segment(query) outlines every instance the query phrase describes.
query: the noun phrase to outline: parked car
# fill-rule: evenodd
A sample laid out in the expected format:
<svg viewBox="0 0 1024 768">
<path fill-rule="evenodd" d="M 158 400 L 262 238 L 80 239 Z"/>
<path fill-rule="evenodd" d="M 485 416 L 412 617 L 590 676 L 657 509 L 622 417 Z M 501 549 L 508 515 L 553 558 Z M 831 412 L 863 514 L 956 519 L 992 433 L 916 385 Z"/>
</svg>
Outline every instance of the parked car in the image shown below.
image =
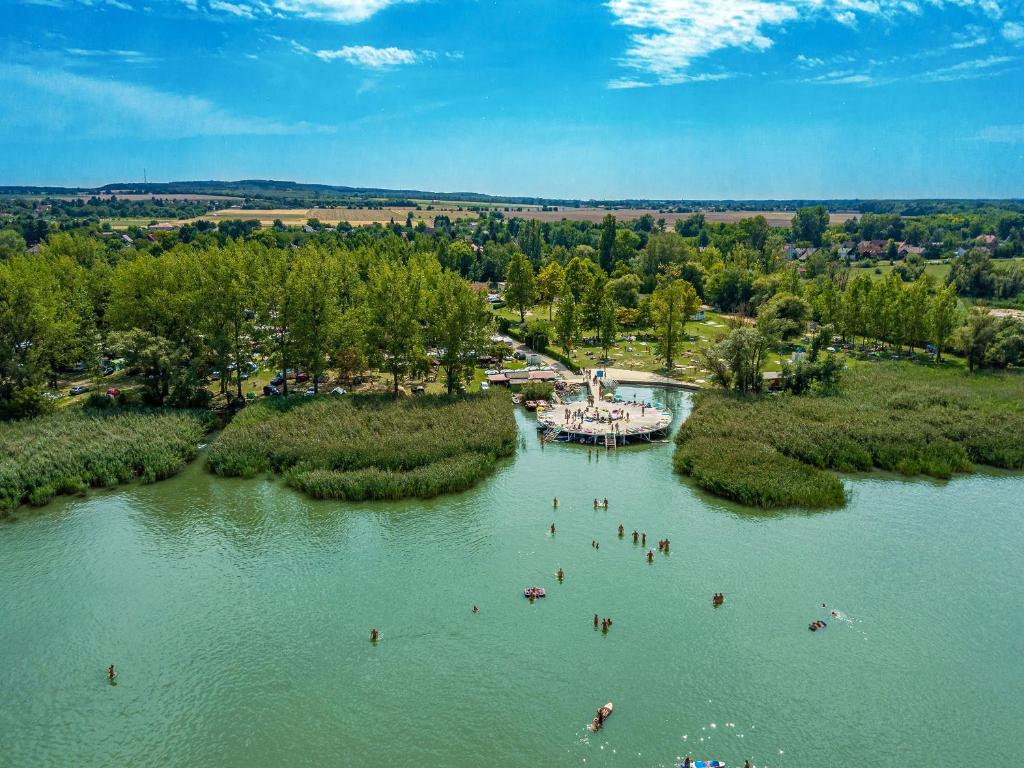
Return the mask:
<svg viewBox="0 0 1024 768">
<path fill-rule="evenodd" d="M 115 369 L 110 366 L 105 366 L 102 370 L 102 376 L 108 376 L 114 373 Z"/>
<path fill-rule="evenodd" d="M 309 381 L 309 374 L 305 373 L 297 373 L 295 376 L 296 383 L 303 383 Z"/>
<path fill-rule="evenodd" d="M 304 395 L 307 396 L 313 396 L 317 394 L 315 387 L 311 385 L 305 390 Z"/>
<path fill-rule="evenodd" d="M 263 395 L 268 397 L 275 396 L 279 396 L 281 393 L 279 389 L 276 386 L 267 384 L 263 388 Z"/>
<path fill-rule="evenodd" d="M 490 387 L 488 382 L 484 381 L 481 381 L 479 386 L 482 391 L 490 390 L 489 389 Z"/>
<path fill-rule="evenodd" d="M 346 394 L 346 390 L 339 386 L 331 390 L 330 394 L 337 396 L 340 396 Z"/>
<path fill-rule="evenodd" d="M 513 353 L 513 357 L 518 360 L 525 360 L 526 356 L 525 352 L 521 351 L 522 350 L 518 350 Z"/>
<path fill-rule="evenodd" d="M 76 385 L 70 389 L 70 394 L 73 396 L 81 394 L 90 391 L 90 387 L 86 385 Z"/>
<path fill-rule="evenodd" d="M 284 377 L 280 372 L 271 379 L 270 384 L 276 387 L 282 385 L 285 381 Z"/>
<path fill-rule="evenodd" d="M 110 397 L 115 398 L 120 395 L 120 391 L 118 388 L 112 387 L 106 390 L 106 395 Z"/>
</svg>

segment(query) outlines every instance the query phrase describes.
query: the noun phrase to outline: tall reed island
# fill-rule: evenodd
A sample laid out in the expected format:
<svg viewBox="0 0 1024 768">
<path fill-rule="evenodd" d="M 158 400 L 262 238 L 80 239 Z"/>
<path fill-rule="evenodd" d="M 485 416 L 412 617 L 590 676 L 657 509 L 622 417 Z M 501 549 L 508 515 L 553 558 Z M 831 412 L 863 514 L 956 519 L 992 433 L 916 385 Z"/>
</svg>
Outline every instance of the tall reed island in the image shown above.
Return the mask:
<svg viewBox="0 0 1024 768">
<path fill-rule="evenodd" d="M 151 482 L 174 475 L 195 457 L 212 420 L 207 414 L 188 411 L 131 412 L 112 414 L 79 410 L 67 411 L 31 420 L 0 423 L 0 517 L 22 504 L 44 505 L 57 495 L 80 493 L 91 487 L 110 487 L 136 480 Z"/>
<path fill-rule="evenodd" d="M 830 471 L 867 471 L 875 468 L 902 473 L 947 478 L 981 464 L 1010 469 L 1024 469 L 1024 377 L 1016 373 L 983 374 L 894 363 L 858 363 L 844 375 L 842 393 L 829 396 L 739 396 L 718 390 L 699 393 L 692 414 L 676 436 L 675 470 L 692 477 L 699 486 L 715 494 L 753 507 L 827 507 L 845 504 L 842 482 Z"/>
<path fill-rule="evenodd" d="M 218 475 L 249 477 L 271 472 L 283 475 L 289 485 L 315 498 L 348 500 L 425 498 L 468 489 L 494 469 L 499 459 L 514 454 L 516 430 L 509 394 L 504 390 L 461 397 L 425 396 L 409 399 L 394 399 L 389 396 L 368 395 L 339 398 L 269 399 L 242 411 L 214 443 L 207 458 L 209 468 Z"/>
</svg>

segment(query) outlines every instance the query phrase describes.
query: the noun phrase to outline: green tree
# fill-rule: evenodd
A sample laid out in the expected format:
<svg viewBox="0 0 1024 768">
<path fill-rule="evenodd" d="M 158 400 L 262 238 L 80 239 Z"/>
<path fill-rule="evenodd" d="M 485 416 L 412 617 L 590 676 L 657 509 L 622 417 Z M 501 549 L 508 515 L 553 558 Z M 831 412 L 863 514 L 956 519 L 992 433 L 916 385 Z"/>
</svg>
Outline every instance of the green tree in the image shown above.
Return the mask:
<svg viewBox="0 0 1024 768">
<path fill-rule="evenodd" d="M 758 309 L 758 328 L 764 335 L 786 340 L 802 334 L 806 327 L 811 311 L 809 304 L 801 297 L 788 293 L 781 293 L 776 295 Z"/>
<path fill-rule="evenodd" d="M 558 299 L 558 310 L 555 320 L 555 331 L 559 341 L 568 356 L 571 352 L 580 336 L 580 316 L 579 307 L 567 280 Z"/>
<path fill-rule="evenodd" d="M 828 226 L 829 218 L 827 209 L 821 205 L 813 207 L 799 208 L 792 220 L 791 224 L 794 241 L 806 241 L 816 246 L 821 246 L 822 238 Z"/>
<path fill-rule="evenodd" d="M 732 330 L 727 338 L 717 345 L 717 356 L 727 361 L 735 389 L 742 393 L 758 393 L 763 387 L 763 377 L 761 372 L 771 343 L 763 334 L 752 328 L 744 327 Z"/>
<path fill-rule="evenodd" d="M 930 326 L 932 338 L 936 347 L 936 361 L 941 363 L 943 350 L 956 328 L 959 318 L 959 311 L 955 285 L 950 284 L 937 292 L 932 300 L 930 310 Z"/>
<path fill-rule="evenodd" d="M 551 322 L 553 305 L 561 290 L 564 280 L 564 268 L 556 261 L 551 261 L 542 268 L 536 278 L 537 300 L 548 305 L 549 315 L 548 320 Z"/>
<path fill-rule="evenodd" d="M 605 360 L 609 359 L 609 352 L 615 341 L 618 330 L 616 311 L 616 304 L 609 286 L 605 287 L 598 306 L 597 331 L 598 340 L 603 351 L 603 356 Z"/>
<path fill-rule="evenodd" d="M 516 250 L 509 262 L 506 271 L 506 281 L 505 298 L 511 306 L 519 311 L 521 323 L 525 321 L 525 311 L 533 305 L 536 293 L 534 272 L 530 261 L 523 252 Z"/>
<path fill-rule="evenodd" d="M 423 301 L 422 280 L 413 267 L 389 260 L 382 260 L 370 270 L 367 282 L 367 315 L 366 340 L 371 364 L 390 373 L 393 381 L 393 393 L 397 398 L 401 376 L 409 372 L 415 363 L 423 357 L 422 330 L 421 324 Z"/>
<path fill-rule="evenodd" d="M 654 292 L 651 298 L 651 309 L 653 317 L 655 335 L 658 341 L 658 348 L 667 369 L 673 369 L 675 352 L 681 339 L 686 321 L 700 308 L 700 301 L 692 285 L 685 280 L 677 279 L 663 285 Z"/>
<path fill-rule="evenodd" d="M 291 344 L 296 362 L 311 377 L 314 392 L 318 394 L 320 380 L 327 366 L 328 356 L 337 343 L 341 320 L 338 288 L 340 276 L 336 260 L 321 249 L 313 247 L 301 250 L 296 259 L 290 274 L 288 284 L 291 306 Z"/>
<path fill-rule="evenodd" d="M 960 346 L 968 363 L 969 371 L 973 372 L 975 368 L 985 364 L 991 347 L 995 341 L 998 328 L 996 319 L 986 308 L 974 307 L 968 316 L 964 325 L 959 328 L 957 334 L 957 339 Z"/>
<path fill-rule="evenodd" d="M 609 213 L 604 218 L 602 224 L 598 251 L 599 257 L 599 264 L 606 272 L 610 272 L 613 266 L 615 255 L 616 233 L 616 221 L 614 216 Z"/>
<path fill-rule="evenodd" d="M 455 393 L 467 370 L 472 369 L 474 359 L 481 353 L 488 342 L 489 313 L 483 296 L 474 290 L 457 274 L 450 272 L 443 272 L 429 295 L 426 332 L 429 344 L 440 350 L 440 363 L 445 372 L 446 387 L 449 394 Z"/>
<path fill-rule="evenodd" d="M 908 345 L 911 352 L 928 337 L 931 284 L 927 278 L 920 278 L 911 284 L 902 294 L 902 309 L 900 313 L 903 333 L 903 339 Z"/>
</svg>

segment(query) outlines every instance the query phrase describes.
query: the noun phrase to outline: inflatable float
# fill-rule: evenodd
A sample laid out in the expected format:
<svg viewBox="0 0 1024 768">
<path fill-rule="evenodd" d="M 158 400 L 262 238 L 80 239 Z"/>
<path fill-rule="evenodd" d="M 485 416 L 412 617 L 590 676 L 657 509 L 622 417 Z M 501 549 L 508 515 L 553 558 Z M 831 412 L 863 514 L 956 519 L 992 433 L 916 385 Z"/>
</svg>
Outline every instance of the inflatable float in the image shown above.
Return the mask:
<svg viewBox="0 0 1024 768">
<path fill-rule="evenodd" d="M 542 598 L 546 596 L 545 588 L 537 587 L 528 587 L 523 590 L 524 597 L 529 599 Z"/>
<path fill-rule="evenodd" d="M 603 716 L 603 720 L 607 720 L 613 712 L 613 706 L 612 702 L 609 702 L 598 710 Z M 595 716 L 591 724 L 586 727 L 593 732 L 599 731 L 603 724 L 600 720 Z"/>
</svg>

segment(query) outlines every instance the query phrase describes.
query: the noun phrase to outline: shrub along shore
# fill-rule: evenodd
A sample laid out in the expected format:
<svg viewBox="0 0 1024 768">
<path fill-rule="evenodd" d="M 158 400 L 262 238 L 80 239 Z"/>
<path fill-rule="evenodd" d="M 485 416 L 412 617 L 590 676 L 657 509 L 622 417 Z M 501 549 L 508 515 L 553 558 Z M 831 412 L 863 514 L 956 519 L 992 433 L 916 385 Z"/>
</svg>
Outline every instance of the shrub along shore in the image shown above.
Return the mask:
<svg viewBox="0 0 1024 768">
<path fill-rule="evenodd" d="M 150 411 L 111 413 L 66 410 L 60 413 L 35 419 L 0 424 L 0 516 L 23 504 L 44 505 L 57 495 L 82 493 L 89 487 L 110 487 L 136 480 L 152 482 L 174 475 L 196 457 L 199 444 L 212 423 L 209 415 L 186 411 Z"/>
<path fill-rule="evenodd" d="M 1024 376 L 1015 373 L 970 375 L 965 372 L 892 363 L 863 363 L 852 366 L 844 377 L 842 393 L 831 396 L 777 396 L 743 397 L 716 390 L 699 393 L 692 414 L 676 436 L 675 470 L 691 476 L 699 486 L 715 494 L 754 507 L 840 507 L 845 500 L 841 481 L 829 471 L 865 471 L 877 469 L 946 479 L 979 463 L 1009 469 L 1024 469 Z"/>
<path fill-rule="evenodd" d="M 515 448 L 516 429 L 509 394 L 503 390 L 457 398 L 431 396 L 403 399 L 372 395 L 337 398 L 291 399 L 269 399 L 243 410 L 224 431 L 208 453 L 208 468 L 220 476 L 252 477 L 267 472 L 281 473 L 291 486 L 314 497 L 347 500 L 426 498 L 466 489 L 491 472 L 500 458 L 512 455 Z"/>
</svg>

